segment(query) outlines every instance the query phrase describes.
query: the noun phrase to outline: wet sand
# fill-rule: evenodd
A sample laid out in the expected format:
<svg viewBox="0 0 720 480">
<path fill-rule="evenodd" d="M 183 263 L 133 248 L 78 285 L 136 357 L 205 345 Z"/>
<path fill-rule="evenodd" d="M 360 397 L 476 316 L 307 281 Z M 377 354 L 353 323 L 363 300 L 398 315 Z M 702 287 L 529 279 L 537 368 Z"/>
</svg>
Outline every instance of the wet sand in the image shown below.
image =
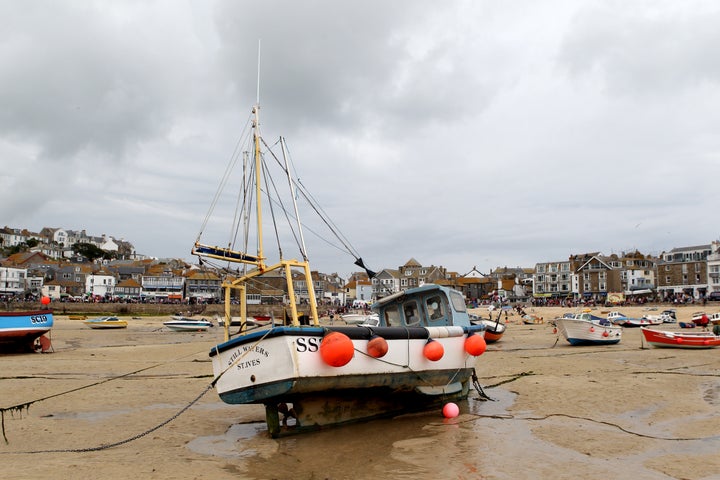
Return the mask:
<svg viewBox="0 0 720 480">
<path fill-rule="evenodd" d="M 477 360 L 477 373 L 487 395 L 496 401 L 481 401 L 477 392 L 461 405 L 461 416 L 445 421 L 439 411 L 408 415 L 274 440 L 266 436 L 263 406 L 226 406 L 209 387 L 213 375 L 207 351 L 222 337 L 219 328 L 193 333 L 170 332 L 162 327 L 163 318 L 130 319 L 127 330 L 91 330 L 79 321 L 57 316 L 52 338 L 55 353 L 0 355 L 0 408 L 26 404 L 30 408 L 4 412 L 5 442 L 0 443 L 3 478 L 32 479 L 48 476 L 67 478 L 220 479 L 472 479 L 563 478 L 720 479 L 720 349 L 702 350 L 661 349 L 644 346 L 639 329 L 625 329 L 619 345 L 574 348 L 554 334 L 549 320 L 569 309 L 535 308 L 546 323 L 525 326 L 517 316 L 509 316 L 506 335 Z M 678 320 L 689 321 L 691 314 L 703 307 L 679 307 Z M 650 313 L 639 307 L 620 309 L 632 317 Z M 719 311 L 720 305 L 707 304 L 706 312 Z M 678 325 L 665 324 L 658 328 L 674 330 Z"/>
</svg>

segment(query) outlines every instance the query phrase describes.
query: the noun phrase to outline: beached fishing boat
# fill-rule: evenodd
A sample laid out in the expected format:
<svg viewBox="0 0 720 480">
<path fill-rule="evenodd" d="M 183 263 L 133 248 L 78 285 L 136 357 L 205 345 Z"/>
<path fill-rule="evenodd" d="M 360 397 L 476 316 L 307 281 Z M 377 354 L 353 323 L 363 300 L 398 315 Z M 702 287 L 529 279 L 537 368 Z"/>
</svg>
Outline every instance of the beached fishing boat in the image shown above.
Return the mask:
<svg viewBox="0 0 720 480">
<path fill-rule="evenodd" d="M 572 345 L 589 345 L 616 344 L 621 340 L 622 334 L 622 326 L 614 325 L 605 318 L 595 316 L 585 312 L 572 315 L 568 315 L 554 319 L 554 321 L 557 331 Z"/>
<path fill-rule="evenodd" d="M 176 317 L 169 321 L 163 322 L 163 325 L 173 331 L 180 332 L 191 332 L 206 331 L 213 326 L 212 322 L 204 319 L 193 319 Z"/>
<path fill-rule="evenodd" d="M 210 350 L 217 393 L 224 402 L 231 404 L 264 404 L 268 431 L 273 437 L 395 414 L 432 408 L 446 402 L 466 398 L 473 383 L 476 357 L 485 351 L 484 326 L 471 325 L 462 293 L 439 285 L 429 284 L 382 298 L 371 307 L 377 315 L 377 326 L 349 325 L 320 325 L 315 292 L 299 214 L 298 199 L 314 201 L 303 185 L 292 177 L 284 139 L 278 143 L 281 154 L 261 150 L 261 146 L 267 147 L 259 135 L 258 105 L 253 108 L 252 138 L 248 140 L 248 151 L 253 152 L 245 169 L 249 178 L 242 177 L 239 184 L 254 186 L 243 190 L 243 211 L 237 218 L 254 220 L 237 223 L 252 230 L 251 239 L 258 252 L 248 253 L 248 243 L 238 246 L 218 247 L 196 240 L 192 251 L 203 263 L 226 262 L 236 270 L 239 263 L 243 271 L 224 280 L 226 326 L 230 323 L 232 310 L 238 310 L 242 319 L 246 318 L 245 292 L 248 284 L 270 272 L 281 271 L 286 281 L 286 322 L 261 329 L 247 330 L 232 338 L 225 328 L 225 341 Z M 284 231 L 279 218 L 290 221 L 301 260 L 285 258 L 288 249 L 278 247 L 276 263 L 269 263 L 264 251 L 262 209 L 264 204 L 283 211 L 272 215 L 272 232 Z M 278 181 L 272 180 L 273 188 L 261 188 L 261 181 L 272 177 L 270 159 L 274 159 L 289 191 L 283 198 L 277 189 Z M 344 244 L 359 267 L 365 268 L 371 278 L 375 274 Z M 247 239 L 248 235 L 241 233 L 231 238 Z M 301 313 L 306 315 L 307 321 L 300 322 Z M 332 228 L 333 222 L 325 221 L 325 226 Z M 313 208 L 321 216 L 322 208 Z"/>
<path fill-rule="evenodd" d="M 710 332 L 685 332 L 663 331 L 642 327 L 641 331 L 646 342 L 651 346 L 658 347 L 694 349 L 706 349 L 720 346 L 720 336 Z"/>
<path fill-rule="evenodd" d="M 0 312 L 0 352 L 32 351 L 36 350 L 36 340 L 40 341 L 41 345 L 40 349 L 43 351 L 48 351 L 50 342 L 44 335 L 50 331 L 54 323 L 52 310 L 40 310 L 36 311 Z"/>
<path fill-rule="evenodd" d="M 85 320 L 83 323 L 88 326 L 92 329 L 114 329 L 127 328 L 128 324 L 127 320 L 122 320 L 115 316 L 104 316 L 93 319 Z"/>
</svg>

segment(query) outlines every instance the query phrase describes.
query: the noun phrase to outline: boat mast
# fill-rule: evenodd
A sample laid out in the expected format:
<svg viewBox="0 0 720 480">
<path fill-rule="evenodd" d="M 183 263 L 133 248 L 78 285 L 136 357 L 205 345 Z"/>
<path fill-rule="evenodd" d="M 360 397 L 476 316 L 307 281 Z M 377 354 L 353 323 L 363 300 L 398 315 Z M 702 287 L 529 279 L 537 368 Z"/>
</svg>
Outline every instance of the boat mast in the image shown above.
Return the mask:
<svg viewBox="0 0 720 480">
<path fill-rule="evenodd" d="M 262 206 L 261 197 L 261 177 L 262 166 L 260 144 L 259 119 L 260 101 L 260 40 L 258 40 L 258 54 L 257 77 L 256 103 L 253 109 L 254 119 L 253 124 L 255 156 L 255 178 L 257 223 L 258 247 L 258 268 L 265 271 L 265 266 L 263 254 Z"/>
</svg>

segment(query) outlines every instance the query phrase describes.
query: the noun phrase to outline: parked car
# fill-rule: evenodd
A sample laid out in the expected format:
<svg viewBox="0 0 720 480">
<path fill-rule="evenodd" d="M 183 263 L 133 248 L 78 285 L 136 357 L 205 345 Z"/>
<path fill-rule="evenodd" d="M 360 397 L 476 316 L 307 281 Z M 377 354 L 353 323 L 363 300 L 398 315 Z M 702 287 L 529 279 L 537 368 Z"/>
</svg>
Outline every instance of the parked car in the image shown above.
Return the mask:
<svg viewBox="0 0 720 480">
<path fill-rule="evenodd" d="M 707 300 L 710 301 L 720 301 L 720 291 L 712 291 L 714 292 L 710 292 L 707 296 Z"/>
</svg>

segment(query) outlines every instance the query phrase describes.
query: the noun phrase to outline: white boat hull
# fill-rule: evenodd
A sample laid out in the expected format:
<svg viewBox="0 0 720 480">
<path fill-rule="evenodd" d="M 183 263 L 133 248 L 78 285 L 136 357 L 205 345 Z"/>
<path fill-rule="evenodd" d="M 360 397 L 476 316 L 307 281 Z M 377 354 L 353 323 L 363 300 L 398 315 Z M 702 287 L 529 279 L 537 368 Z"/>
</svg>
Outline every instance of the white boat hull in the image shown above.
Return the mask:
<svg viewBox="0 0 720 480">
<path fill-rule="evenodd" d="M 163 325 L 173 331 L 180 332 L 190 332 L 207 331 L 211 325 L 211 322 L 196 321 L 192 321 L 174 320 L 172 321 L 164 322 Z"/>
<path fill-rule="evenodd" d="M 344 314 L 340 317 L 346 324 L 351 325 L 356 325 L 364 323 L 370 315 L 362 314 Z"/>
<path fill-rule="evenodd" d="M 558 331 L 571 345 L 613 344 L 617 343 L 621 340 L 622 332 L 622 327 L 614 325 L 602 325 L 598 323 L 590 321 L 571 318 L 559 318 L 555 320 Z"/>
<path fill-rule="evenodd" d="M 427 339 L 388 339 L 388 353 L 379 359 L 366 355 L 368 339 L 353 339 L 355 354 L 349 363 L 341 367 L 333 367 L 324 362 L 318 350 L 324 330 L 312 327 L 306 329 L 307 334 L 293 334 L 262 337 L 259 341 L 238 343 L 235 347 L 222 350 L 215 355 L 211 351 L 213 368 L 218 394 L 226 403 L 264 403 L 280 397 L 334 389 L 382 387 L 410 386 L 420 393 L 431 395 L 452 394 L 462 389 L 461 381 L 454 382 L 452 378 L 462 369 L 473 369 L 476 359 L 464 351 L 465 337 L 462 327 L 429 327 L 431 337 L 441 343 L 444 349 L 444 356 L 438 361 L 427 360 L 423 352 Z M 274 330 L 294 330 L 290 327 L 282 327 Z M 408 378 L 401 377 L 404 372 Z"/>
</svg>

